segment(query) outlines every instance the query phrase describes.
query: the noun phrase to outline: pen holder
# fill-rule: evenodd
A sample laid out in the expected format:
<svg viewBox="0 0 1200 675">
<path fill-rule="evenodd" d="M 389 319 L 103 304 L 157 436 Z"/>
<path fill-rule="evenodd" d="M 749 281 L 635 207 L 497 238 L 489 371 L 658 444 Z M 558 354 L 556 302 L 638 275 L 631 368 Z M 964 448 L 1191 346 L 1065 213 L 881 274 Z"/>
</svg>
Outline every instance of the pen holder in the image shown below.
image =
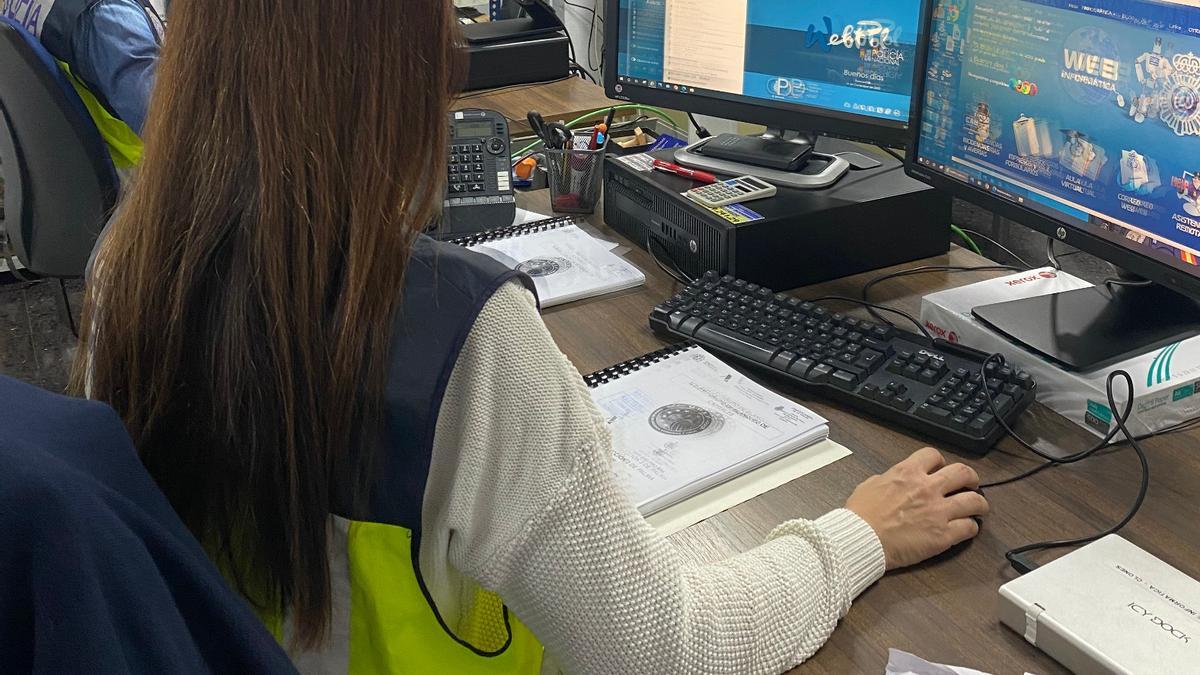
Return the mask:
<svg viewBox="0 0 1200 675">
<path fill-rule="evenodd" d="M 586 214 L 593 213 L 601 195 L 605 147 L 592 150 L 559 150 L 549 149 L 545 151 L 545 162 L 551 194 L 551 207 L 554 212 Z"/>
</svg>

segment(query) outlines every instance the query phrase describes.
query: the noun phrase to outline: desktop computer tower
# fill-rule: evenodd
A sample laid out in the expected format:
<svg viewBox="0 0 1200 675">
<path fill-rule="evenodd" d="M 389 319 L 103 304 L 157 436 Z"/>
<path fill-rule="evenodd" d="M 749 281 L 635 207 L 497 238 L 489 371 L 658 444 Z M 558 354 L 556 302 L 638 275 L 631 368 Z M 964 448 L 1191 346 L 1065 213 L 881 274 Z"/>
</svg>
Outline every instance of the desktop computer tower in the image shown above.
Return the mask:
<svg viewBox="0 0 1200 675">
<path fill-rule="evenodd" d="M 611 156 L 605 160 L 604 217 L 608 225 L 645 249 L 653 238 L 652 252 L 665 266 L 675 265 L 692 278 L 712 269 L 780 291 L 944 253 L 949 249 L 951 197 L 906 176 L 901 163 L 889 157 L 880 157 L 883 167 L 851 172 L 829 188 L 810 190 L 780 188 L 777 196 L 741 205 L 762 218 L 737 224 L 693 202 L 680 194 L 695 185 L 691 180 L 663 172 L 644 170 Z M 828 153 L 864 150 L 852 143 L 822 138 L 817 151 Z M 668 150 L 654 155 L 667 161 L 673 158 Z"/>
</svg>

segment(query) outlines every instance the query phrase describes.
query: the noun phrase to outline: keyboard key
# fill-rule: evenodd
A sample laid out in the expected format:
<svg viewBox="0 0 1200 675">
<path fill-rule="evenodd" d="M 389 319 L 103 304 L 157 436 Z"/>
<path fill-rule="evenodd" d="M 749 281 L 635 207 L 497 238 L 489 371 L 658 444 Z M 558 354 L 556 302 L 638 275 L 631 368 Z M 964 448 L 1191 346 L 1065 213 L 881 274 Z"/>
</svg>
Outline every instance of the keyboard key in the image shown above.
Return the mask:
<svg viewBox="0 0 1200 675">
<path fill-rule="evenodd" d="M 763 364 L 769 364 L 776 351 L 775 347 L 751 338 L 740 335 L 723 327 L 704 324 L 693 335 L 699 342 L 711 344 L 718 349 L 722 349 Z"/>
<path fill-rule="evenodd" d="M 950 412 L 941 408 L 932 406 L 927 403 L 918 407 L 915 412 L 916 415 L 932 422 L 944 424 L 951 416 Z"/>
<path fill-rule="evenodd" d="M 773 368 L 784 371 L 786 371 L 791 364 L 798 356 L 795 352 L 785 350 L 778 353 L 772 360 L 770 364 Z"/>
<path fill-rule="evenodd" d="M 914 402 L 906 396 L 898 395 L 889 399 L 888 404 L 892 407 L 902 411 L 906 412 L 912 408 Z"/>
<path fill-rule="evenodd" d="M 993 398 L 995 410 L 999 411 L 1002 415 L 1007 414 L 1012 407 L 1014 402 L 1012 397 L 1004 394 L 1002 394 Z"/>
<path fill-rule="evenodd" d="M 920 366 L 916 364 L 908 364 L 903 370 L 901 374 L 904 376 L 914 380 L 919 380 L 919 375 L 922 370 Z"/>
<path fill-rule="evenodd" d="M 880 395 L 885 394 L 884 390 L 880 389 L 877 385 L 869 383 L 864 385 L 859 391 L 860 395 L 873 400 L 879 400 Z"/>
<path fill-rule="evenodd" d="M 1033 388 L 1034 381 L 1028 372 L 1020 371 L 1013 377 L 1013 382 L 1023 390 L 1029 390 Z"/>
<path fill-rule="evenodd" d="M 888 372 L 899 375 L 903 373 L 906 366 L 905 360 L 897 359 L 893 359 L 889 364 L 887 368 Z"/>
<path fill-rule="evenodd" d="M 950 425 L 957 429 L 963 430 L 967 430 L 970 422 L 971 421 L 969 417 L 959 414 L 951 417 Z"/>
<path fill-rule="evenodd" d="M 802 356 L 796 359 L 788 368 L 788 372 L 793 375 L 802 378 L 806 378 L 811 370 L 817 365 L 815 361 L 810 358 Z"/>
<path fill-rule="evenodd" d="M 831 367 L 825 364 L 817 364 L 808 372 L 808 379 L 813 382 L 820 383 L 826 382 L 833 371 Z"/>
<path fill-rule="evenodd" d="M 856 366 L 863 368 L 869 372 L 873 372 L 883 361 L 883 354 L 872 350 L 866 350 L 858 355 L 858 359 L 854 362 Z"/>
<path fill-rule="evenodd" d="M 830 376 L 829 381 L 836 386 L 848 391 L 853 389 L 857 385 L 858 381 L 857 377 L 851 373 L 843 370 L 837 370 Z"/>
<path fill-rule="evenodd" d="M 888 340 L 892 337 L 894 329 L 889 326 L 878 325 L 871 329 L 871 336 L 878 340 L 884 341 Z"/>
<path fill-rule="evenodd" d="M 871 337 L 864 337 L 860 343 L 863 347 L 875 350 L 887 356 L 893 355 L 894 350 L 890 343 L 878 340 Z"/>
<path fill-rule="evenodd" d="M 932 385 L 938 381 L 939 377 L 938 371 L 928 368 L 919 371 L 919 372 L 915 379 L 917 379 L 923 383 Z M 910 368 L 915 368 L 917 364 L 913 364 Z"/>
<path fill-rule="evenodd" d="M 990 431 L 995 419 L 993 415 L 984 413 L 972 420 L 968 427 L 969 431 L 980 436 L 985 436 Z"/>
</svg>

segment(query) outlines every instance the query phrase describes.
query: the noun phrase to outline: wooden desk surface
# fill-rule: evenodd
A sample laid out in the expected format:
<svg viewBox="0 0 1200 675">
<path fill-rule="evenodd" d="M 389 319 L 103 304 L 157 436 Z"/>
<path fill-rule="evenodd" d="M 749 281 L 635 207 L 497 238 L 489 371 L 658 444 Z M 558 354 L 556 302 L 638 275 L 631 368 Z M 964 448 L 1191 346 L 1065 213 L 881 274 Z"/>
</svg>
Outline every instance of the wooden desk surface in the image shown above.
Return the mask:
<svg viewBox="0 0 1200 675">
<path fill-rule="evenodd" d="M 1123 445 L 1120 451 L 1103 453 L 1077 465 L 1053 468 L 1027 480 L 986 491 L 992 507 L 978 538 L 953 552 L 919 566 L 887 575 L 859 598 L 826 645 L 795 673 L 883 673 L 889 647 L 899 648 L 936 662 L 972 667 L 999 674 L 1034 672 L 1042 675 L 1066 671 L 998 622 L 998 587 L 1015 576 L 1002 556 L 1007 549 L 1031 542 L 1092 534 L 1120 520 L 1136 493 L 1139 471 L 1135 454 Z M 813 518 L 840 506 L 859 482 L 884 470 L 928 442 L 840 405 L 797 390 L 766 382 L 829 419 L 833 439 L 853 450 L 853 455 L 672 536 L 671 540 L 690 560 L 714 561 L 754 547 L 780 522 L 795 517 Z M 665 345 L 650 331 L 646 320 L 653 306 L 671 294 L 674 282 L 653 263 L 645 251 L 630 245 L 629 259 L 646 273 L 647 283 L 641 288 L 548 309 L 543 316 L 559 346 L 585 374 Z M 1142 443 L 1150 458 L 1151 484 L 1147 502 L 1121 535 L 1192 576 L 1200 578 L 1200 527 L 1193 513 L 1200 494 L 1200 430 L 1154 438 Z M 920 298 L 927 293 L 979 281 L 999 272 L 930 273 L 893 280 L 875 288 L 872 300 L 918 314 Z M 1092 445 L 1093 437 L 1037 403 L 1021 419 L 1015 429 L 1025 437 L 1073 451 Z M 1007 437 L 984 458 L 947 456 L 974 466 L 986 481 L 1015 474 L 1034 465 L 1034 459 Z M 839 294 L 857 297 L 864 282 L 884 272 L 878 271 L 794 290 L 799 297 Z M 926 264 L 981 265 L 986 260 L 956 246 L 947 254 L 894 268 Z M 519 196 L 521 206 L 549 214 L 545 190 Z M 588 219 L 606 235 L 629 244 L 604 225 L 599 214 Z"/>
<path fill-rule="evenodd" d="M 577 77 L 570 78 L 546 84 L 520 85 L 488 92 L 467 92 L 452 105 L 453 109 L 475 107 L 495 110 L 510 119 L 511 135 L 521 135 L 530 131 L 526 117 L 529 110 L 536 110 L 543 114 L 547 121 L 570 120 L 586 113 L 621 103 L 605 97 L 603 88 Z"/>
</svg>

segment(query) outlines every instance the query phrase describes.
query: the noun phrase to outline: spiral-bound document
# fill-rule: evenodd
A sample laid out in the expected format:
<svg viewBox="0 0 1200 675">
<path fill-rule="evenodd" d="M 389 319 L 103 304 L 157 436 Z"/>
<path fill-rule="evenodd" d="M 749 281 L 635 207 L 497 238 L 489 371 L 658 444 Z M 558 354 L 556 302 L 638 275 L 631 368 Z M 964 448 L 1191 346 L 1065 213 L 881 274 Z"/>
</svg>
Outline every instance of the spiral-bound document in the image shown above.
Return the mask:
<svg viewBox="0 0 1200 675">
<path fill-rule="evenodd" d="M 456 240 L 452 242 L 489 256 L 532 277 L 542 308 L 639 286 L 645 282 L 645 276 L 638 268 L 611 251 L 609 246 L 586 233 L 571 218 L 552 218 L 500 229 Z"/>
<path fill-rule="evenodd" d="M 828 438 L 828 423 L 818 415 L 750 380 L 700 347 L 682 345 L 661 350 L 589 375 L 585 379 L 613 434 L 614 473 L 644 516 L 648 516 Z"/>
</svg>

